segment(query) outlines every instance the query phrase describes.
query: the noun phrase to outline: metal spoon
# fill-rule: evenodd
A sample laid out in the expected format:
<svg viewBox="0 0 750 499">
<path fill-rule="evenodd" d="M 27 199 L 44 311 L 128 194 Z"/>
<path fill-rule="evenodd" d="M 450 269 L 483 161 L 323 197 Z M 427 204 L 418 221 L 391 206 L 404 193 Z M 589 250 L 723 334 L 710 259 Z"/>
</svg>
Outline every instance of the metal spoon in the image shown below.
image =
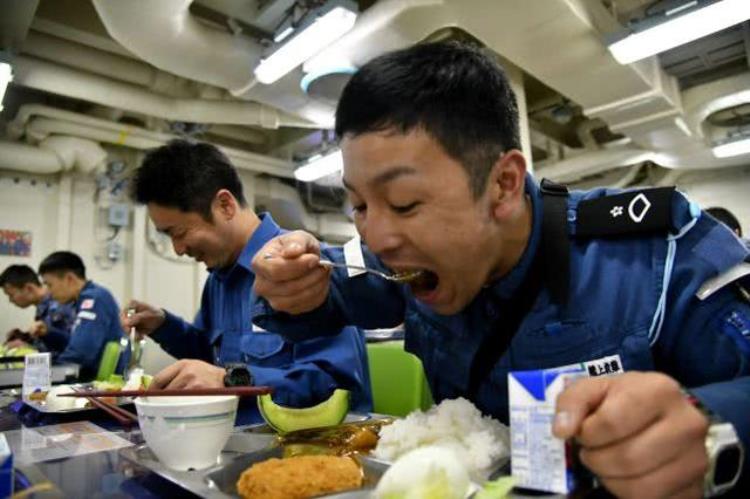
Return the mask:
<svg viewBox="0 0 750 499">
<path fill-rule="evenodd" d="M 357 270 L 367 272 L 393 282 L 406 283 L 414 280 L 423 274 L 423 270 L 417 270 L 401 272 L 390 274 L 377 270 L 361 266 L 333 262 L 321 259 L 319 262 L 320 266 Z"/>
</svg>

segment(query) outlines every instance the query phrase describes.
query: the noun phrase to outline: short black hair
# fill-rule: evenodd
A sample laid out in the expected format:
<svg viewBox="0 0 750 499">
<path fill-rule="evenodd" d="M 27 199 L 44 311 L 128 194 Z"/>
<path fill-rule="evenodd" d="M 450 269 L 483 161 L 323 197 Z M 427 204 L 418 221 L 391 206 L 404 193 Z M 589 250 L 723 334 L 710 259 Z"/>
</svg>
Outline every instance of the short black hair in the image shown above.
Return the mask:
<svg viewBox="0 0 750 499">
<path fill-rule="evenodd" d="M 85 266 L 81 258 L 75 253 L 67 251 L 58 251 L 50 254 L 42 261 L 39 267 L 39 275 L 51 273 L 61 274 L 67 272 L 71 272 L 81 279 L 86 279 Z"/>
<path fill-rule="evenodd" d="M 238 173 L 229 160 L 216 146 L 206 143 L 176 139 L 148 153 L 132 178 L 131 196 L 134 201 L 143 204 L 153 203 L 187 212 L 198 212 L 206 221 L 211 221 L 211 204 L 217 192 L 222 189 L 228 189 L 243 208 L 247 205 Z"/>
<path fill-rule="evenodd" d="M 423 43 L 382 55 L 370 61 L 355 73 L 345 87 L 337 107 L 335 132 L 340 140 L 347 134 L 354 136 L 394 128 L 405 134 L 417 127 L 421 127 L 443 147 L 447 154 L 461 163 L 468 173 L 473 194 L 477 197 L 485 191 L 487 179 L 492 166 L 503 152 L 520 148 L 517 101 L 504 71 L 492 56 L 474 44 L 454 42 Z"/>
<path fill-rule="evenodd" d="M 40 287 L 41 283 L 37 275 L 32 268 L 27 265 L 9 265 L 0 275 L 0 287 L 7 285 L 5 284 L 18 288 L 20 288 L 27 284 L 34 284 Z"/>
<path fill-rule="evenodd" d="M 728 209 L 720 207 L 713 207 L 705 209 L 705 212 L 724 224 L 741 237 L 742 235 L 742 230 L 740 224 L 738 220 Z"/>
</svg>

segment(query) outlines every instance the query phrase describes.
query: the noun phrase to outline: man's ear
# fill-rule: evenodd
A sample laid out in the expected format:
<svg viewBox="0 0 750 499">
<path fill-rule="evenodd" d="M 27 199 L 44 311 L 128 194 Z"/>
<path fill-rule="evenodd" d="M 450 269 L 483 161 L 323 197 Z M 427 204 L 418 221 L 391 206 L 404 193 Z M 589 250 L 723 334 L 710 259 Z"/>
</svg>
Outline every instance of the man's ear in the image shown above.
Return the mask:
<svg viewBox="0 0 750 499">
<path fill-rule="evenodd" d="M 226 189 L 220 189 L 216 194 L 213 201 L 212 206 L 215 214 L 220 216 L 222 220 L 228 221 L 234 217 L 239 209 L 239 205 L 236 199 L 230 191 Z"/>
<path fill-rule="evenodd" d="M 502 154 L 492 166 L 488 180 L 488 192 L 491 204 L 492 216 L 501 220 L 506 219 L 518 210 L 523 203 L 525 190 L 526 166 L 526 159 L 519 150 L 513 149 Z"/>
</svg>

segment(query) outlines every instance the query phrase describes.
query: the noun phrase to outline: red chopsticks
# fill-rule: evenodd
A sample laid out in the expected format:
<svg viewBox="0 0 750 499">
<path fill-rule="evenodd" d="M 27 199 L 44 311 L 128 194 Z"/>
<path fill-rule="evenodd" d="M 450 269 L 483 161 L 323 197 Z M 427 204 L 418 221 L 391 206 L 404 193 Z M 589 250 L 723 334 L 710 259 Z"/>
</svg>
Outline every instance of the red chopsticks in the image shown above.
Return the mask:
<svg viewBox="0 0 750 499">
<path fill-rule="evenodd" d="M 233 395 L 241 397 L 255 396 L 272 393 L 274 388 L 267 386 L 245 386 L 243 387 L 203 388 L 187 389 L 136 390 L 108 391 L 80 391 L 73 393 L 65 393 L 57 396 L 64 397 L 149 397 L 172 396 L 202 396 Z"/>
<path fill-rule="evenodd" d="M 123 426 L 127 428 L 138 422 L 138 417 L 134 414 L 116 405 L 111 404 L 93 397 L 86 397 L 89 402 L 98 408 L 102 410 L 111 416 Z M 85 396 L 85 393 L 77 392 L 71 395 Z"/>
</svg>

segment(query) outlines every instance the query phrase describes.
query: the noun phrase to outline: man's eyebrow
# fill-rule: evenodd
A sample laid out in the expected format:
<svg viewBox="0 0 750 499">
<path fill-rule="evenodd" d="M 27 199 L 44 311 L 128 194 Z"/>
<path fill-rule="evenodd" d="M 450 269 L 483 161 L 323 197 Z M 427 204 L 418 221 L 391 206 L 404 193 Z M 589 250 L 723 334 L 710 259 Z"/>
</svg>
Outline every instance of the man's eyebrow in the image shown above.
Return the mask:
<svg viewBox="0 0 750 499">
<path fill-rule="evenodd" d="M 392 181 L 401 176 L 408 175 L 412 175 L 418 172 L 413 167 L 407 166 L 398 166 L 381 173 L 368 181 L 368 185 L 377 186 L 382 185 Z M 348 190 L 356 192 L 356 190 L 343 178 L 342 180 L 343 184 Z"/>
</svg>

